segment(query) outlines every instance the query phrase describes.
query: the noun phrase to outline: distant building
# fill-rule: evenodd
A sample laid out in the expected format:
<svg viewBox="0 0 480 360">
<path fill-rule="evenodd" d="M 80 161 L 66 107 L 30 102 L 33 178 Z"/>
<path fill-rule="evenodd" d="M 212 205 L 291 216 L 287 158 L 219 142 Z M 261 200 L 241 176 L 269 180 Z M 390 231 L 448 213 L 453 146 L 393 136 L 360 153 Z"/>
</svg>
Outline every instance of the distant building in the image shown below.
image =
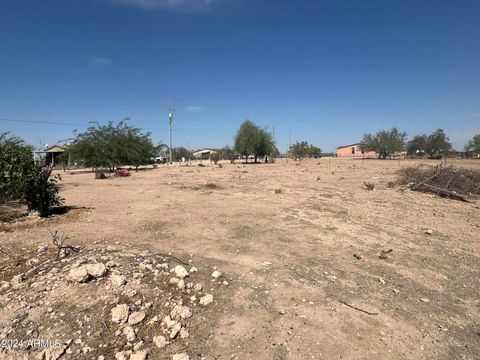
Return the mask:
<svg viewBox="0 0 480 360">
<path fill-rule="evenodd" d="M 59 145 L 54 145 L 47 148 L 42 151 L 35 151 L 33 156 L 37 159 L 44 159 L 45 166 L 46 165 L 50 165 L 55 166 L 58 162 L 60 154 L 61 155 L 65 152 L 65 148 Z"/>
<path fill-rule="evenodd" d="M 378 154 L 376 152 L 372 151 L 362 151 L 361 146 L 358 142 L 354 144 L 346 145 L 338 147 L 337 148 L 337 152 L 336 150 L 337 157 L 348 158 L 377 158 Z"/>
<path fill-rule="evenodd" d="M 209 159 L 211 154 L 215 153 L 218 151 L 214 149 L 204 148 L 205 149 L 201 149 L 195 152 L 193 152 L 193 157 L 197 159 Z"/>
</svg>

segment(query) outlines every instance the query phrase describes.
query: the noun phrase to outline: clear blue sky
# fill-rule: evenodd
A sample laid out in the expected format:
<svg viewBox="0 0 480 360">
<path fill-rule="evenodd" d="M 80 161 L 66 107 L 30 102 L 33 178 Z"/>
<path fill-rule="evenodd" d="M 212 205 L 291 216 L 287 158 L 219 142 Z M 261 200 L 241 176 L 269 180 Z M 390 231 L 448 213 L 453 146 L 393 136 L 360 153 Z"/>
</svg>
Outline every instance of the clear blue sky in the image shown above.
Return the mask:
<svg viewBox="0 0 480 360">
<path fill-rule="evenodd" d="M 104 122 L 130 117 L 130 123 L 152 131 L 154 140 L 167 140 L 167 111 L 169 94 L 173 94 L 176 111 L 174 145 L 193 148 L 231 144 L 238 125 L 246 118 L 271 129 L 275 126 L 279 148 L 285 150 L 289 140 L 307 140 L 330 152 L 337 146 L 358 141 L 364 133 L 396 126 L 413 135 L 443 127 L 458 150 L 475 133 L 480 133 L 480 2 L 460 0 L 291 0 L 1 0 L 0 5 L 0 118 L 78 124 L 74 126 L 0 121 L 0 131 L 10 131 L 35 145 L 41 140 L 48 145 L 71 136 L 74 128 L 81 130 L 88 121 Z"/>
</svg>

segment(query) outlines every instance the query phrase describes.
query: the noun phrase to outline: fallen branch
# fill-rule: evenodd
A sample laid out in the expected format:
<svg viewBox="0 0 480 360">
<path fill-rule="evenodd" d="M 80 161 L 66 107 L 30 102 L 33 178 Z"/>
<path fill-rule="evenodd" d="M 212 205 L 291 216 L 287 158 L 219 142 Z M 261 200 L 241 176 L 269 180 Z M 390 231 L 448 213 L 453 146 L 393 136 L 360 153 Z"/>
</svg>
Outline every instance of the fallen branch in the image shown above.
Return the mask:
<svg viewBox="0 0 480 360">
<path fill-rule="evenodd" d="M 378 312 L 370 312 L 366 310 L 359 308 L 350 304 L 343 300 L 339 300 L 340 303 L 355 310 L 359 311 L 368 315 L 378 315 Z"/>
<path fill-rule="evenodd" d="M 452 198 L 453 199 L 465 202 L 470 202 L 465 196 L 453 191 L 448 190 L 435 186 L 424 183 L 422 183 L 413 187 L 412 186 L 412 190 L 417 191 L 433 193 L 439 196 Z"/>
</svg>

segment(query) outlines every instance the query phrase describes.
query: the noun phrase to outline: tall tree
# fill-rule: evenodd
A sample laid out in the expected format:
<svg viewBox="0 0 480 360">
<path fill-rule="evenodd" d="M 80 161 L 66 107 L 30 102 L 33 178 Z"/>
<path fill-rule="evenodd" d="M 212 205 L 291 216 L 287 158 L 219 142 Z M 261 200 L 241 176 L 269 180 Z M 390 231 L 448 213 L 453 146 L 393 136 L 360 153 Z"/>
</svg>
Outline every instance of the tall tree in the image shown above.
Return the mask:
<svg viewBox="0 0 480 360">
<path fill-rule="evenodd" d="M 248 155 L 253 155 L 255 159 L 255 163 L 259 157 L 263 157 L 267 155 L 274 156 L 278 151 L 273 141 L 272 135 L 264 129 L 261 128 L 249 120 L 245 120 L 241 125 L 235 137 L 235 150 L 248 159 Z"/>
<path fill-rule="evenodd" d="M 465 147 L 465 151 L 468 152 L 479 154 L 480 154 L 480 134 L 477 134 L 470 140 L 469 141 Z"/>
<path fill-rule="evenodd" d="M 407 154 L 410 155 L 422 155 L 426 153 L 427 145 L 427 139 L 428 139 L 427 135 L 421 134 L 423 135 L 416 135 L 413 139 L 408 142 L 407 147 Z"/>
<path fill-rule="evenodd" d="M 438 129 L 428 136 L 426 143 L 426 151 L 431 157 L 440 156 L 444 156 L 452 149 L 452 145 L 449 141 L 449 139 L 446 135 L 443 129 Z"/>
<path fill-rule="evenodd" d="M 404 150 L 407 133 L 400 131 L 395 127 L 390 130 L 384 130 L 380 131 L 375 134 L 365 134 L 361 142 L 362 150 L 367 151 L 373 151 L 377 152 L 379 158 L 384 159 L 393 153 L 400 152 Z"/>
<path fill-rule="evenodd" d="M 133 165 L 137 167 L 141 165 L 151 164 L 158 150 L 153 144 L 150 138 L 150 133 L 144 133 L 138 128 L 130 126 L 126 121 L 120 121 L 116 126 L 112 121 L 103 126 L 95 122 L 84 132 L 77 135 L 69 149 L 72 160 L 80 163 L 87 167 L 97 168 L 102 167 L 113 169 L 118 166 L 123 165 Z"/>
</svg>

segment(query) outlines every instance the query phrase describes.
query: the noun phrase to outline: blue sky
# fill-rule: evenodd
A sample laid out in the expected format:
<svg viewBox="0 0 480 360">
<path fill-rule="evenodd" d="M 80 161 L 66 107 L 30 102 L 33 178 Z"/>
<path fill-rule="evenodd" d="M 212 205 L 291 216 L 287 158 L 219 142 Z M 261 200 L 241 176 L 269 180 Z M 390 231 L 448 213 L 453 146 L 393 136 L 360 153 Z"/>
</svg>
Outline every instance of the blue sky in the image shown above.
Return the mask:
<svg viewBox="0 0 480 360">
<path fill-rule="evenodd" d="M 174 145 L 192 148 L 232 144 L 235 131 L 244 119 L 249 118 L 261 126 L 275 129 L 279 148 L 285 150 L 290 140 L 307 140 L 327 151 L 359 140 L 364 133 L 397 126 L 411 135 L 430 132 L 439 127 L 444 128 L 458 150 L 480 129 L 480 1 L 384 0 L 118 0 L 3 0 L 0 4 L 0 119 L 66 123 L 75 125 L 61 125 L 16 122 L 0 120 L 0 131 L 10 131 L 35 145 L 40 142 L 51 144 L 71 136 L 73 128 L 83 129 L 89 121 L 105 122 L 130 117 L 130 123 L 151 131 L 154 141 L 167 140 L 167 111 L 169 94 L 173 95 L 176 112 L 174 127 Z"/>
</svg>

